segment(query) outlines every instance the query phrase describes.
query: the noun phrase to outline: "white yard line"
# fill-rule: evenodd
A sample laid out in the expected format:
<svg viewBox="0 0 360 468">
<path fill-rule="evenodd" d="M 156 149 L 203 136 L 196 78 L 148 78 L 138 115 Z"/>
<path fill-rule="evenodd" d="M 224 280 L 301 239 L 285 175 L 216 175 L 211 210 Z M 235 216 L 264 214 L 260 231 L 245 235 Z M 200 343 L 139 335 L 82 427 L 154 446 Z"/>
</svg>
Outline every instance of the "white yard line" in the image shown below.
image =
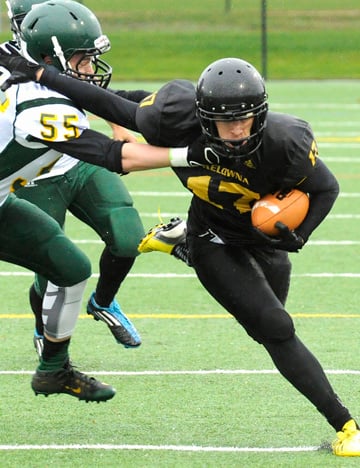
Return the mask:
<svg viewBox="0 0 360 468">
<path fill-rule="evenodd" d="M 141 371 L 107 371 L 103 370 L 99 371 L 84 371 L 87 373 L 100 376 L 153 376 L 176 375 L 280 375 L 277 369 L 233 369 L 235 370 L 227 369 L 214 369 L 210 370 L 196 370 L 162 371 L 157 370 Z M 340 369 L 336 370 L 325 370 L 325 373 L 329 375 L 360 375 L 360 370 Z M 31 375 L 35 372 L 32 370 L 0 370 L 0 375 Z"/>
<path fill-rule="evenodd" d="M 175 445 L 156 445 L 124 444 L 120 445 L 100 444 L 79 444 L 59 445 L 55 444 L 51 445 L 29 445 L 0 445 L 0 451 L 37 450 L 114 450 L 161 451 L 194 452 L 244 452 L 261 453 L 268 452 L 272 453 L 277 452 L 307 452 L 320 450 L 323 447 L 311 446 L 289 447 L 225 447 L 197 446 L 193 445 L 189 446 Z"/>
</svg>

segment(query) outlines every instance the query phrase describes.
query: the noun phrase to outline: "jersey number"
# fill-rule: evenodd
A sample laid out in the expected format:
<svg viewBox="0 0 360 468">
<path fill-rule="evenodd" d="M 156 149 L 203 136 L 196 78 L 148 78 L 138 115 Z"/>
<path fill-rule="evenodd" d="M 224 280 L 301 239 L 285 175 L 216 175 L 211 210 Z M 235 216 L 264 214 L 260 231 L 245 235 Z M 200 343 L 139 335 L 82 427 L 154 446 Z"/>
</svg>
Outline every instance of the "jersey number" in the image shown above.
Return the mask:
<svg viewBox="0 0 360 468">
<path fill-rule="evenodd" d="M 233 207 L 241 214 L 245 213 L 251 210 L 251 204 L 260 198 L 259 193 L 247 189 L 239 184 L 232 182 L 228 182 L 223 180 L 218 183 L 216 188 L 215 183 L 210 176 L 201 176 L 199 177 L 188 177 L 187 184 L 188 188 L 197 196 L 203 200 L 221 209 L 231 206 Z"/>
<path fill-rule="evenodd" d="M 42 138 L 47 141 L 54 141 L 58 139 L 58 135 L 59 131 L 56 124 L 59 120 L 59 117 L 57 115 L 53 114 L 42 113 L 40 119 L 42 126 L 43 124 L 44 129 L 41 133 Z M 74 115 L 64 115 L 62 124 L 65 129 L 63 136 L 66 139 L 78 138 L 80 135 L 79 129 L 72 123 L 78 121 L 78 116 L 73 114 Z"/>
</svg>

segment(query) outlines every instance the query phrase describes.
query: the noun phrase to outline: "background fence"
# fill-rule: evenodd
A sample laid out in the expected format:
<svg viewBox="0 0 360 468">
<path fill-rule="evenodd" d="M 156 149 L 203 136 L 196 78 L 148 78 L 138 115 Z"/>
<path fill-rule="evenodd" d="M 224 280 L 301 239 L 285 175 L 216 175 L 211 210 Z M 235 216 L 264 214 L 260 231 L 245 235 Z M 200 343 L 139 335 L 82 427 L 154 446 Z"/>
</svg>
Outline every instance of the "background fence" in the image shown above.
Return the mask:
<svg viewBox="0 0 360 468">
<path fill-rule="evenodd" d="M 139 0 L 132 2 L 121 0 L 86 0 L 82 2 L 96 13 L 112 43 L 112 49 L 106 56 L 113 66 L 115 80 L 140 80 L 163 81 L 178 77 L 196 80 L 205 65 L 221 57 L 232 56 L 241 57 L 251 62 L 260 70 L 266 71 L 267 79 L 327 79 L 360 78 L 359 46 L 360 42 L 360 0 L 306 0 L 267 0 L 267 70 L 262 62 L 262 12 L 263 0 L 166 0 Z M 2 3 L 2 39 L 9 37 L 5 5 Z"/>
</svg>

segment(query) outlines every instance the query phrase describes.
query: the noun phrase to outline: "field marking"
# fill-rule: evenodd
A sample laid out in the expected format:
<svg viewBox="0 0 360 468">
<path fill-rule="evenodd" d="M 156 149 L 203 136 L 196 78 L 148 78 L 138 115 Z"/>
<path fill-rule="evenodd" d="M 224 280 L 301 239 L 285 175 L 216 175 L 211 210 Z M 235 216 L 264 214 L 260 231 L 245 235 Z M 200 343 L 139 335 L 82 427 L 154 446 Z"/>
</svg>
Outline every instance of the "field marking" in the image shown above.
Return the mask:
<svg viewBox="0 0 360 468">
<path fill-rule="evenodd" d="M 185 190 L 180 192 L 176 191 L 131 191 L 130 189 L 130 194 L 133 196 L 156 197 L 184 197 L 189 198 L 193 195 L 190 192 Z M 339 198 L 359 198 L 360 194 L 359 192 L 340 192 Z"/>
<path fill-rule="evenodd" d="M 190 279 L 197 278 L 196 274 L 194 273 L 183 274 L 179 273 L 129 273 L 126 278 L 141 278 L 164 279 Z M 295 274 L 295 273 L 290 276 L 293 278 L 307 278 L 305 277 L 314 278 L 360 278 L 360 273 L 350 273 L 352 272 L 344 273 L 323 272 L 319 273 L 303 273 Z M 29 277 L 35 275 L 30 271 L 0 271 L 0 277 Z M 99 278 L 99 273 L 93 273 L 90 277 L 95 279 Z"/>
<path fill-rule="evenodd" d="M 347 219 L 351 220 L 353 219 L 355 220 L 360 219 L 360 214 L 343 214 L 339 213 L 341 214 L 330 214 L 326 217 L 327 221 L 329 219 Z M 166 218 L 179 217 L 186 219 L 188 214 L 187 212 L 179 213 L 181 212 L 161 212 L 161 217 L 162 219 Z M 154 218 L 160 221 L 159 218 L 159 214 L 154 212 L 141 212 L 139 213 L 142 218 L 146 217 L 149 218 Z M 360 159 L 359 157 L 359 161 L 360 163 Z M 73 216 L 72 214 L 69 215 Z"/>
<path fill-rule="evenodd" d="M 304 102 L 300 103 L 296 102 L 292 103 L 271 103 L 271 108 L 284 109 L 294 108 L 305 109 L 332 109 L 339 110 L 337 109 L 344 110 L 342 109 L 360 111 L 360 104 L 354 103 L 341 104 L 333 103 L 310 103 Z"/>
<path fill-rule="evenodd" d="M 340 241 L 332 240 L 315 240 L 311 241 L 311 240 L 306 243 L 307 246 L 330 246 L 334 245 L 347 246 L 360 245 L 360 241 L 348 240 L 338 240 Z M 103 241 L 99 239 L 72 239 L 72 242 L 76 244 L 103 244 Z"/>
<path fill-rule="evenodd" d="M 200 370 L 188 371 L 184 370 L 178 371 L 160 371 L 156 370 L 142 371 L 107 371 L 103 370 L 99 371 L 83 371 L 86 373 L 99 376 L 154 376 L 177 375 L 277 375 L 281 376 L 277 369 L 237 369 L 233 370 L 223 369 L 214 369 L 212 370 Z M 360 370 L 354 370 L 346 369 L 334 370 L 323 370 L 328 375 L 360 375 Z M 0 370 L 0 375 L 32 375 L 35 370 L 21 370 L 17 371 L 13 370 Z"/>
<path fill-rule="evenodd" d="M 102 450 L 120 450 L 163 451 L 192 452 L 225 452 L 232 453 L 237 452 L 268 453 L 303 452 L 317 451 L 325 448 L 322 446 L 311 446 L 289 447 L 222 447 L 200 446 L 190 445 L 192 446 L 162 445 L 157 445 L 123 444 L 119 445 L 103 444 L 78 444 L 60 445 L 56 444 L 46 445 L 27 445 L 0 445 L 0 451 L 23 450 Z"/>
<path fill-rule="evenodd" d="M 329 214 L 326 218 L 326 220 L 333 219 L 341 219 L 356 220 L 360 219 L 360 214 L 345 214 L 338 213 L 340 214 Z M 187 212 L 179 213 L 181 212 L 161 212 L 161 218 L 165 218 L 180 217 L 184 219 L 186 219 L 188 214 Z M 160 221 L 159 218 L 159 214 L 154 212 L 141 212 L 139 213 L 142 218 L 146 217 L 149 218 L 154 218 Z M 70 216 L 74 216 L 71 213 Z M 360 158 L 359 161 L 360 163 Z"/>
<path fill-rule="evenodd" d="M 330 157 L 325 156 L 320 158 L 325 162 L 328 163 L 332 162 L 333 163 L 341 163 L 342 165 L 345 163 L 358 163 L 360 162 L 360 158 L 358 157 L 344 157 L 338 156 Z"/>
<path fill-rule="evenodd" d="M 206 314 L 180 313 L 132 313 L 128 314 L 129 318 L 144 319 L 184 319 L 188 320 L 207 319 L 233 319 L 233 316 L 225 312 L 223 313 L 210 313 Z M 343 319 L 353 318 L 357 319 L 360 318 L 360 314 L 334 313 L 298 313 L 290 313 L 291 317 L 296 318 L 320 318 Z M 33 319 L 33 313 L 2 313 L 0 316 L 0 320 L 5 319 Z M 93 317 L 88 314 L 80 314 L 78 318 L 80 319 L 93 320 Z"/>
</svg>

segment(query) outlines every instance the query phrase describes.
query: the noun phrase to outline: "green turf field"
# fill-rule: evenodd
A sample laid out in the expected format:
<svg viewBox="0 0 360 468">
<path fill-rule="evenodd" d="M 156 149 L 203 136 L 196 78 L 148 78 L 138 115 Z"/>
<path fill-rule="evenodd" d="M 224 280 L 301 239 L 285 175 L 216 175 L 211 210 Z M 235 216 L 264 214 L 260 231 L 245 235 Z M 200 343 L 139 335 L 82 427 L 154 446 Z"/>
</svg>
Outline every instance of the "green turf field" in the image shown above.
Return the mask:
<svg viewBox="0 0 360 468">
<path fill-rule="evenodd" d="M 140 256 L 117 298 L 142 334 L 143 344 L 139 349 L 124 349 L 116 344 L 105 325 L 89 319 L 83 311 L 77 326 L 71 349 L 72 359 L 82 370 L 100 377 L 117 388 L 117 396 L 105 404 L 85 404 L 65 395 L 36 398 L 30 388 L 31 375 L 38 363 L 32 343 L 33 322 L 26 295 L 32 278 L 31 272 L 6 263 L 0 263 L 1 286 L 0 331 L 1 352 L 0 367 L 0 467 L 164 467 L 359 467 L 359 459 L 339 459 L 330 453 L 328 445 L 334 436 L 333 431 L 311 405 L 277 374 L 270 360 L 259 345 L 249 339 L 240 327 L 204 291 L 195 277 L 192 269 L 164 254 L 153 253 Z M 294 318 L 299 335 L 321 361 L 337 391 L 354 416 L 360 419 L 360 360 L 358 352 L 360 319 L 359 306 L 360 200 L 360 81 L 290 82 L 276 81 L 267 84 L 271 109 L 295 114 L 311 121 L 319 143 L 320 155 L 338 177 L 342 192 L 330 215 L 299 254 L 292 254 L 293 277 L 287 309 Z M 126 181 L 147 229 L 157 222 L 159 210 L 165 220 L 174 215 L 186 216 L 189 196 L 169 169 L 127 175 Z M 91 230 L 69 216 L 67 222 L 67 232 L 93 260 L 93 275 L 87 287 L 86 296 L 94 289 L 102 245 Z M 101 121 L 93 120 L 93 126 L 101 130 L 107 129 Z M 151 90 L 155 84 L 140 83 Z"/>
<path fill-rule="evenodd" d="M 121 0 L 82 0 L 84 4 L 95 12 L 101 23 L 103 30 L 111 39 L 112 49 L 105 56 L 113 67 L 115 80 L 135 80 L 164 81 L 180 77 L 195 80 L 209 63 L 222 57 L 240 57 L 252 63 L 264 74 L 262 50 L 262 0 L 159 0 L 139 0 L 132 2 Z M 359 0 L 267 0 L 267 35 L 267 79 L 323 79 L 360 78 L 359 44 L 360 40 L 360 13 Z M 1 12 L 0 41 L 9 38 L 9 24 L 5 2 Z"/>
</svg>

